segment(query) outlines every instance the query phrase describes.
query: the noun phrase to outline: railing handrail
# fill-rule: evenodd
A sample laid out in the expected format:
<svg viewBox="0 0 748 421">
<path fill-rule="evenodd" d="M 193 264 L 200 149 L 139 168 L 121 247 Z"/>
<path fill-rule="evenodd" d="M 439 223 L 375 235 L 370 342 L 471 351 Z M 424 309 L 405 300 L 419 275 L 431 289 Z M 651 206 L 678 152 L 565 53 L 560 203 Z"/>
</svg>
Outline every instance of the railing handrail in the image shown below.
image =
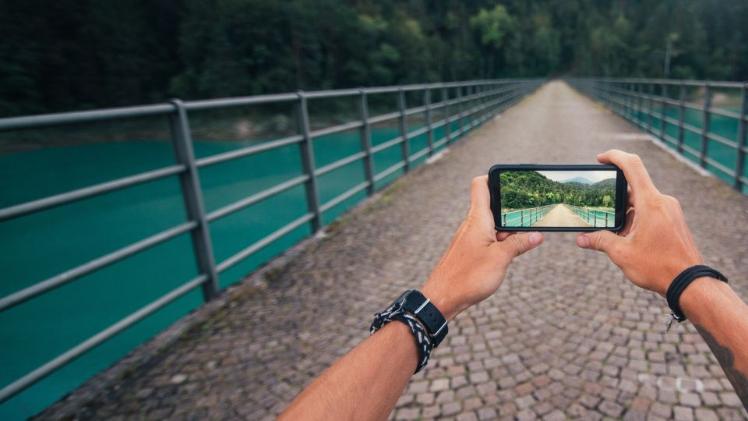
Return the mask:
<svg viewBox="0 0 748 421">
<path fill-rule="evenodd" d="M 374 193 L 376 183 L 402 169 L 407 170 L 412 163 L 443 146 L 510 106 L 542 82 L 534 79 L 505 79 L 406 85 L 398 86 L 288 93 L 192 101 L 175 100 L 162 104 L 4 118 L 0 119 L 0 131 L 16 130 L 146 116 L 167 116 L 171 124 L 171 136 L 177 163 L 54 195 L 0 208 L 0 222 L 140 184 L 172 176 L 179 177 L 182 197 L 188 214 L 186 221 L 24 288 L 0 298 L 0 313 L 60 286 L 185 233 L 190 232 L 199 272 L 196 277 L 46 363 L 0 389 L 0 404 L 94 347 L 194 288 L 202 287 L 204 300 L 211 300 L 219 291 L 218 275 L 296 228 L 310 223 L 315 232 L 322 228 L 321 214 L 364 190 L 370 195 Z M 194 155 L 188 112 L 199 110 L 261 104 L 272 102 L 292 102 L 298 105 L 300 120 L 300 133 L 197 159 Z M 298 145 L 303 156 L 303 173 L 210 212 L 205 210 L 198 172 L 200 168 L 292 145 Z M 209 226 L 214 221 L 300 185 L 305 187 L 308 211 L 281 227 L 220 262 L 214 262 Z M 310 99 L 352 96 L 361 97 L 361 119 L 311 131 L 307 103 Z M 317 137 L 350 130 L 360 130 L 362 150 L 320 167 L 315 164 L 313 142 Z M 317 177 L 358 161 L 368 162 L 365 181 L 354 186 L 324 203 L 320 203 L 316 183 Z M 368 116 L 367 96 L 395 92 L 401 97 L 399 112 Z M 370 124 L 399 119 L 400 135 L 375 146 L 371 144 Z M 398 144 L 404 149 L 401 161 L 375 174 L 371 165 L 372 156 Z M 424 91 L 424 106 L 405 108 L 404 92 Z M 422 128 L 408 130 L 405 123 L 408 116 L 425 113 L 427 124 Z M 428 136 L 427 146 L 413 153 L 406 147 L 411 139 L 424 134 Z M 446 111 L 440 120 L 432 122 L 430 112 L 442 108 Z M 441 139 L 433 139 L 435 130 L 443 126 L 445 134 Z M 431 102 L 431 92 L 438 89 L 441 93 L 440 101 Z M 460 127 L 452 131 L 453 122 L 458 122 Z M 455 96 L 450 99 L 450 90 L 455 90 Z"/>
<path fill-rule="evenodd" d="M 582 91 L 606 104 L 610 109 L 643 129 L 665 144 L 674 148 L 676 153 L 687 158 L 692 157 L 698 160 L 694 164 L 705 170 L 725 176 L 732 180 L 732 186 L 740 192 L 746 194 L 745 188 L 748 184 L 748 178 L 744 173 L 748 147 L 746 139 L 748 131 L 748 82 L 631 78 L 589 78 L 587 79 L 569 79 L 570 83 Z M 714 106 L 712 99 L 715 89 L 738 90 L 739 110 L 734 111 Z M 733 139 L 712 131 L 712 121 L 714 115 L 737 121 L 737 130 Z M 709 146 L 713 142 L 734 150 L 735 160 L 734 168 L 717 161 L 709 153 Z M 700 105 L 694 101 L 686 101 L 686 88 L 699 88 L 703 93 Z M 686 121 L 686 109 L 694 110 L 701 113 L 700 123 L 692 124 Z M 698 149 L 686 144 L 686 132 L 700 137 Z M 667 107 L 678 110 L 677 118 L 669 117 L 666 112 Z M 674 136 L 667 132 L 667 128 L 675 128 L 678 134 Z M 678 92 L 668 91 L 674 86 L 678 87 Z M 656 119 L 659 123 L 658 128 L 654 126 Z M 659 95 L 656 91 L 655 87 L 659 87 Z M 678 99 L 669 94 L 676 94 Z"/>
</svg>

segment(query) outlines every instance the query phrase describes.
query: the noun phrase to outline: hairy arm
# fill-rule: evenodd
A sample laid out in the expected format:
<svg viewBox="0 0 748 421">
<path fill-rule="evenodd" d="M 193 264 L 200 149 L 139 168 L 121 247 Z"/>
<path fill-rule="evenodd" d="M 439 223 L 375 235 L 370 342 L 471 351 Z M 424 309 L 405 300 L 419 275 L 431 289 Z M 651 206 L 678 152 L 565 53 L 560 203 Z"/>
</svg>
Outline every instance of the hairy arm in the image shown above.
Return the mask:
<svg viewBox="0 0 748 421">
<path fill-rule="evenodd" d="M 395 321 L 388 324 L 364 341 L 329 368 L 297 397 L 279 418 L 290 420 L 371 420 L 387 418 L 417 366 L 418 356 L 414 338 L 405 324 Z M 539 245 L 544 239 L 539 233 L 512 234 L 508 233 L 496 233 L 490 207 L 490 198 L 486 177 L 476 177 L 472 182 L 470 211 L 455 235 L 450 246 L 421 290 L 449 321 L 460 312 L 493 294 L 501 284 L 508 266 L 514 257 Z"/>
<path fill-rule="evenodd" d="M 668 288 L 674 278 L 688 267 L 703 263 L 702 257 L 695 243 L 677 198 L 661 194 L 652 182 L 641 159 L 635 155 L 616 150 L 611 150 L 598 156 L 599 162 L 616 164 L 623 171 L 630 185 L 629 204 L 626 225 L 619 234 L 603 231 L 580 235 L 576 241 L 580 247 L 602 251 L 617 265 L 621 268 L 628 279 L 638 286 L 665 296 Z M 693 323 L 717 358 L 743 404 L 748 409 L 748 307 L 727 284 L 716 279 L 702 277 L 691 283 L 681 295 L 679 303 L 687 318 Z"/>
<path fill-rule="evenodd" d="M 418 360 L 416 346 L 408 327 L 401 323 L 389 323 L 368 338 L 329 368 L 297 397 L 279 419 L 298 420 L 356 419 L 367 420 L 385 419 L 395 405 L 416 367 Z"/>
<path fill-rule="evenodd" d="M 699 278 L 690 285 L 683 293 L 680 300 L 681 307 L 688 318 L 692 322 L 711 349 L 742 402 L 744 407 L 748 408 L 748 307 L 726 283 L 710 278 Z"/>
</svg>

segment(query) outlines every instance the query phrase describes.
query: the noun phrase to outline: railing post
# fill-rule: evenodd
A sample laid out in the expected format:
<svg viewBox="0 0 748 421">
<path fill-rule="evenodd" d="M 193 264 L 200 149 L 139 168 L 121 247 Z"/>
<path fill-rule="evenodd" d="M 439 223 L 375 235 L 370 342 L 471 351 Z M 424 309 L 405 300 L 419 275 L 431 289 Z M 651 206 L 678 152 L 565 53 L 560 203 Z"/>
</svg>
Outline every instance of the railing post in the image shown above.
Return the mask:
<svg viewBox="0 0 748 421">
<path fill-rule="evenodd" d="M 745 121 L 748 117 L 748 83 L 744 83 L 741 89 L 741 107 L 739 124 L 738 129 L 738 135 L 736 140 L 737 148 L 737 155 L 736 172 L 734 186 L 738 191 L 742 192 L 743 188 L 743 183 L 741 180 L 745 168 L 746 152 L 746 148 L 748 148 L 748 143 L 747 139 L 748 135 L 748 122 Z"/>
<path fill-rule="evenodd" d="M 433 155 L 433 145 L 434 141 L 433 136 L 432 122 L 431 103 L 431 89 L 429 86 L 424 92 L 424 96 L 425 112 L 427 131 L 428 153 L 429 157 Z"/>
<path fill-rule="evenodd" d="M 183 199 L 188 219 L 198 224 L 190 233 L 193 248 L 199 272 L 208 276 L 202 286 L 203 297 L 206 302 L 217 296 L 220 290 L 213 252 L 210 233 L 205 211 L 199 176 L 195 160 L 190 128 L 186 110 L 182 101 L 177 98 L 171 101 L 175 108 L 175 113 L 170 114 L 170 121 L 174 151 L 177 162 L 185 166 L 186 170 L 178 175 Z"/>
<path fill-rule="evenodd" d="M 444 127 L 446 140 L 445 144 L 448 145 L 451 143 L 451 117 L 449 103 L 449 88 L 445 86 L 442 90 L 441 96 L 444 103 L 443 110 L 443 114 L 445 121 Z"/>
<path fill-rule="evenodd" d="M 631 88 L 631 83 L 626 83 L 625 86 L 624 91 L 626 95 L 626 99 L 627 115 L 630 119 L 633 115 L 633 91 Z"/>
<path fill-rule="evenodd" d="M 371 130 L 369 121 L 368 100 L 366 91 L 363 89 L 360 90 L 360 112 L 362 123 L 360 134 L 361 147 L 365 154 L 364 161 L 364 166 L 365 176 L 368 183 L 367 189 L 367 193 L 370 197 L 374 193 L 375 189 L 374 182 L 374 174 L 371 138 Z"/>
<path fill-rule="evenodd" d="M 459 137 L 461 137 L 464 135 L 463 124 L 463 114 L 464 104 L 462 101 L 462 94 L 463 88 L 461 84 L 456 87 L 457 91 L 457 104 L 458 114 L 457 112 L 458 117 Z"/>
<path fill-rule="evenodd" d="M 643 100 L 642 87 L 639 83 L 635 83 L 635 88 L 636 110 L 636 114 L 635 118 L 636 124 L 640 127 L 644 128 L 643 121 L 641 119 L 641 115 L 643 112 Z"/>
<path fill-rule="evenodd" d="M 685 113 L 685 109 L 686 87 L 685 83 L 681 82 L 679 89 L 679 114 L 678 129 L 677 150 L 679 154 L 683 154 L 683 148 L 685 132 L 684 127 Z"/>
<path fill-rule="evenodd" d="M 701 138 L 701 143 L 699 159 L 699 163 L 702 168 L 706 167 L 706 161 L 708 150 L 708 135 L 710 123 L 710 112 L 709 110 L 711 106 L 711 88 L 708 82 L 704 82 L 704 93 L 703 114 Z"/>
<path fill-rule="evenodd" d="M 666 121 L 667 97 L 667 86 L 664 82 L 661 85 L 661 95 L 662 101 L 661 99 L 660 122 L 660 138 L 663 142 L 667 143 L 666 138 L 665 140 Z"/>
<path fill-rule="evenodd" d="M 402 139 L 401 148 L 404 165 L 403 169 L 406 173 L 410 170 L 409 154 L 410 156 L 409 147 L 409 142 L 406 117 L 406 104 L 405 93 L 402 88 L 399 88 L 398 93 L 399 122 L 399 128 Z"/>
<path fill-rule="evenodd" d="M 647 116 L 648 114 L 647 123 L 647 131 L 653 135 L 653 124 L 654 102 L 653 98 L 654 94 L 654 85 L 650 83 L 647 83 L 647 94 L 648 98 L 647 105 Z"/>
<path fill-rule="evenodd" d="M 312 139 L 310 135 L 310 127 L 308 111 L 307 97 L 303 91 L 298 91 L 299 102 L 298 106 L 299 112 L 299 129 L 302 136 L 302 141 L 300 147 L 303 169 L 308 178 L 305 184 L 305 188 L 308 210 L 313 216 L 311 220 L 313 234 L 319 232 L 322 226 L 317 181 L 315 171 L 315 160 Z"/>
</svg>

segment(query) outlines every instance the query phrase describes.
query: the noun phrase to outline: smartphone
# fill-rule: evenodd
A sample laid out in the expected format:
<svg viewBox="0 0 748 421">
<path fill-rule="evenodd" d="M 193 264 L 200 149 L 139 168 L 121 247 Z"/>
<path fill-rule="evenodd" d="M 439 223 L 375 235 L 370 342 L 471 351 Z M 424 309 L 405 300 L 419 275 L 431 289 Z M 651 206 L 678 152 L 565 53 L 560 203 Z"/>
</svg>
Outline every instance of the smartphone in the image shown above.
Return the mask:
<svg viewBox="0 0 748 421">
<path fill-rule="evenodd" d="M 506 165 L 494 165 L 489 171 L 488 180 L 491 199 L 491 207 L 496 229 L 502 231 L 590 231 L 603 230 L 618 231 L 624 227 L 627 199 L 627 183 L 622 171 L 614 165 L 568 165 L 508 164 Z"/>
</svg>

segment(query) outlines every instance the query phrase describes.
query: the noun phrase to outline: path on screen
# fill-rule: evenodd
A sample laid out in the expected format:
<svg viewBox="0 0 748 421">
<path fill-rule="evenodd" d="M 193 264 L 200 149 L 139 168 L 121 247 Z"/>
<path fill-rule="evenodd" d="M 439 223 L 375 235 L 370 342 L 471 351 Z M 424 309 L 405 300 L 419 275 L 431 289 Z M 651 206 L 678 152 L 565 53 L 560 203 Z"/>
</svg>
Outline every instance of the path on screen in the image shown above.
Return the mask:
<svg viewBox="0 0 748 421">
<path fill-rule="evenodd" d="M 557 204 L 554 208 L 550 210 L 547 214 L 532 226 L 539 227 L 589 227 L 591 225 L 578 216 L 565 205 L 561 204 Z"/>
</svg>

